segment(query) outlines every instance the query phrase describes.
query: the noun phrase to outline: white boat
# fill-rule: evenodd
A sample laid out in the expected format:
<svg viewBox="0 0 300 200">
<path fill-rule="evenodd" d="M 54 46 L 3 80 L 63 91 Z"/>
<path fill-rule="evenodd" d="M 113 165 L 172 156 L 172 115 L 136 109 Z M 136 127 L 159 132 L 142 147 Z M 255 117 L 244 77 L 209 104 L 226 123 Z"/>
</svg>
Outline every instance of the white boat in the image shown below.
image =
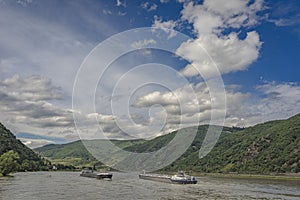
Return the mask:
<svg viewBox="0 0 300 200">
<path fill-rule="evenodd" d="M 182 171 L 180 172 L 179 172 L 175 175 L 171 176 L 170 180 L 175 183 L 184 184 L 196 184 L 197 182 L 196 178 L 192 176 L 187 175 Z"/>
</svg>

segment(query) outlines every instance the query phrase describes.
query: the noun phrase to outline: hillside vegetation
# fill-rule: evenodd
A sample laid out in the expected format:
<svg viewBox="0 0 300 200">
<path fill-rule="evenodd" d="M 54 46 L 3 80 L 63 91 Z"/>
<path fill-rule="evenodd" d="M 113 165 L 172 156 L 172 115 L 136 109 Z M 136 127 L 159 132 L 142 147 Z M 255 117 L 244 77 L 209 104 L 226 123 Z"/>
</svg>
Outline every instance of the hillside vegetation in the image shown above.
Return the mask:
<svg viewBox="0 0 300 200">
<path fill-rule="evenodd" d="M 7 164 L 7 160 L 8 160 L 12 159 L 8 155 L 12 155 L 16 158 L 16 161 L 14 165 L 18 165 L 14 167 L 14 171 L 33 171 L 43 169 L 47 169 L 50 164 L 47 160 L 43 159 L 37 155 L 34 151 L 24 145 L 21 141 L 17 140 L 15 136 L 5 127 L 0 122 L 0 155 L 3 160 L 0 164 L 0 168 L 2 169 L 4 164 Z"/>
<path fill-rule="evenodd" d="M 213 149 L 208 155 L 201 159 L 199 157 L 199 149 L 201 148 L 202 142 L 207 132 L 208 126 L 204 125 L 197 127 L 186 128 L 186 131 L 193 131 L 197 128 L 197 134 L 191 145 L 181 157 L 161 171 L 173 171 L 182 170 L 200 172 L 206 172 L 211 173 L 216 172 L 231 173 L 229 172 L 244 173 L 266 174 L 275 173 L 295 173 L 300 172 L 300 114 L 286 120 L 282 120 L 267 122 L 243 129 L 232 127 L 224 127 L 221 135 L 217 143 Z M 70 162 L 75 165 L 84 165 L 97 162 L 84 147 L 81 141 L 60 145 L 48 145 L 35 150 L 53 161 L 61 161 Z M 113 141 L 119 146 L 127 151 L 138 152 L 149 152 L 156 151 L 170 142 L 176 134 L 176 131 L 169 134 L 158 137 L 151 140 L 121 141 Z"/>
<path fill-rule="evenodd" d="M 183 156 L 163 170 L 168 170 L 172 171 L 180 169 L 190 170 L 200 172 L 227 172 L 250 173 L 262 174 L 277 173 L 295 173 L 300 172 L 300 114 L 286 120 L 274 121 L 256 125 L 237 132 L 227 132 L 220 137 L 219 141 L 210 153 L 205 157 L 201 159 L 198 158 L 198 152 L 199 144 L 197 149 L 190 148 Z"/>
<path fill-rule="evenodd" d="M 97 161 L 90 153 L 85 147 L 82 141 L 76 141 L 71 143 L 63 144 L 53 144 L 45 145 L 45 146 L 34 149 L 37 152 L 42 156 L 52 161 L 52 163 L 57 165 L 57 164 L 69 166 L 73 166 L 77 168 L 92 167 L 104 167 L 101 162 Z M 116 145 L 123 149 L 136 144 L 142 143 L 145 141 L 143 140 L 113 140 L 112 142 Z M 98 141 L 96 142 L 100 142 L 102 141 Z"/>
</svg>

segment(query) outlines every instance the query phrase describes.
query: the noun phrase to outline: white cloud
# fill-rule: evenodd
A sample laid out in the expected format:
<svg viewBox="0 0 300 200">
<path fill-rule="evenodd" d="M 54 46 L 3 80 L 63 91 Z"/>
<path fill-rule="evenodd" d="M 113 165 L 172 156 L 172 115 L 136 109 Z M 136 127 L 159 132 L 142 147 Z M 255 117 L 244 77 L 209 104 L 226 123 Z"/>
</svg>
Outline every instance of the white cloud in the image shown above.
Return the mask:
<svg viewBox="0 0 300 200">
<path fill-rule="evenodd" d="M 153 44 L 151 45 L 156 44 L 156 41 L 153 39 L 143 39 L 145 40 L 140 40 L 133 43 L 132 44 L 131 46 L 134 48 L 140 49 L 138 48 L 148 47 L 146 46 Z"/>
<path fill-rule="evenodd" d="M 223 30 L 227 28 L 236 28 L 247 27 L 255 25 L 258 21 L 258 17 L 256 13 L 264 9 L 263 0 L 257 0 L 253 2 L 253 3 L 249 5 L 250 1 L 236 0 L 229 1 L 223 0 L 206 0 L 203 4 L 199 5 L 195 5 L 191 2 L 185 5 L 183 10 L 181 11 L 183 20 L 187 20 L 189 23 L 193 23 L 195 32 L 199 35 L 205 33 L 207 34 L 212 33 L 219 33 Z"/>
<path fill-rule="evenodd" d="M 14 75 L 13 77 L 0 81 L 0 89 L 1 91 L 6 93 L 7 94 L 12 98 L 13 98 L 26 101 L 33 101 L 50 100 L 54 100 L 54 99 L 58 100 L 63 98 L 63 94 L 61 90 L 61 88 L 53 86 L 50 79 L 41 77 L 39 76 L 31 76 L 27 78 L 22 78 L 18 75 Z"/>
<path fill-rule="evenodd" d="M 204 82 L 183 86 L 171 92 L 161 92 L 157 91 L 151 92 L 139 97 L 134 101 L 132 106 L 136 108 L 149 110 L 149 114 L 148 118 L 141 113 L 142 115 L 132 114 L 130 120 L 126 117 L 109 114 L 92 113 L 84 115 L 77 111 L 67 109 L 63 109 L 50 103 L 50 101 L 56 101 L 62 98 L 60 89 L 52 85 L 49 79 L 36 76 L 25 78 L 14 76 L 0 82 L 0 111 L 5 114 L 1 116 L 1 121 L 8 123 L 8 127 L 17 133 L 20 132 L 39 133 L 41 135 L 53 136 L 59 138 L 63 138 L 67 141 L 79 140 L 74 127 L 73 114 L 75 113 L 80 116 L 80 122 L 86 132 L 80 137 L 85 139 L 98 138 L 104 138 L 89 127 L 95 126 L 93 119 L 96 119 L 105 137 L 118 139 L 141 138 L 150 137 L 167 133 L 176 129 L 201 124 L 208 124 L 210 120 L 212 111 L 222 116 L 222 107 L 219 106 L 218 99 L 219 94 L 215 94 L 216 99 L 212 99 L 209 90 Z M 226 87 L 226 92 L 227 104 L 226 108 L 227 112 L 225 125 L 230 126 L 249 126 L 264 121 L 286 117 L 290 117 L 298 112 L 300 108 L 300 87 L 294 83 L 284 83 L 278 84 L 274 82 L 267 82 L 255 88 L 262 93 L 262 97 L 256 97 L 248 93 L 243 93 L 239 91 L 242 87 L 235 85 L 230 85 Z M 52 142 L 54 140 L 35 138 L 37 139 L 22 137 L 21 140 L 31 147 L 34 147 Z M 28 94 L 28 91 L 42 95 L 40 97 Z M 125 131 L 119 124 L 127 126 Z M 30 84 L 40 86 L 35 88 L 30 86 Z M 216 101 L 214 105 L 212 109 L 212 101 Z M 130 133 L 126 133 L 127 129 L 130 129 Z M 190 92 L 191 87 L 194 93 Z M 29 88 L 34 88 L 33 92 Z M 163 107 L 157 107 L 158 104 Z M 132 120 L 137 122 L 132 123 Z"/>
<path fill-rule="evenodd" d="M 254 31 L 248 32 L 246 38 L 243 40 L 239 39 L 237 33 L 232 33 L 227 36 L 218 37 L 217 35 L 213 34 L 204 34 L 193 40 L 188 41 L 184 43 L 178 48 L 176 53 L 191 62 L 191 65 L 187 65 L 181 72 L 186 76 L 195 76 L 199 74 L 199 71 L 204 74 L 209 75 L 213 75 L 214 71 L 213 70 L 215 63 L 221 73 L 222 74 L 242 70 L 244 70 L 259 57 L 259 51 L 261 44 L 258 34 Z"/>
<path fill-rule="evenodd" d="M 124 2 L 120 0 L 117 0 L 116 5 L 118 7 L 122 6 L 125 7 L 126 7 L 126 4 L 124 0 Z"/>
<path fill-rule="evenodd" d="M 287 118 L 299 113 L 300 107 L 300 86 L 294 83 L 284 83 L 278 84 L 274 82 L 269 83 L 265 83 L 256 87 L 257 91 L 261 92 L 263 96 L 257 96 L 253 94 L 240 92 L 241 87 L 235 85 L 226 87 L 226 117 L 225 126 L 249 126 L 266 121 L 278 119 Z M 217 101 L 215 108 L 211 108 L 212 102 L 210 92 L 204 83 L 200 83 L 192 86 L 197 95 L 196 99 L 188 92 L 184 89 L 184 87 L 175 91 L 166 93 L 156 92 L 151 93 L 137 99 L 133 106 L 149 108 L 154 105 L 162 105 L 167 113 L 167 120 L 163 130 L 159 134 L 172 130 L 176 130 L 179 126 L 184 127 L 197 125 L 199 121 L 202 124 L 208 124 L 210 120 L 212 109 L 218 114 L 220 108 Z M 159 112 L 154 116 L 159 116 L 163 112 Z M 182 98 L 186 99 L 183 102 Z M 180 104 L 180 101 L 185 103 Z M 217 96 L 220 94 L 214 94 Z"/>
<path fill-rule="evenodd" d="M 158 6 L 154 3 L 146 2 L 145 2 L 140 5 L 141 7 L 142 8 L 148 11 L 148 12 L 156 10 Z"/>
<path fill-rule="evenodd" d="M 152 25 L 153 28 L 157 28 L 162 30 L 168 34 L 169 35 L 168 37 L 169 39 L 175 36 L 176 36 L 176 31 L 174 30 L 177 25 L 177 22 L 172 20 L 166 21 L 162 21 L 162 19 L 156 16 L 154 17 L 154 21 Z"/>
<path fill-rule="evenodd" d="M 199 72 L 209 76 L 216 75 L 213 69 L 217 66 L 221 74 L 247 69 L 249 65 L 259 58 L 259 51 L 262 44 L 256 31 L 248 32 L 245 38 L 241 39 L 239 35 L 239 29 L 242 27 L 249 27 L 258 23 L 258 18 L 256 13 L 264 9 L 263 1 L 259 0 L 249 3 L 249 1 L 235 0 L 231 1 L 217 0 L 213 0 L 209 1 L 205 1 L 200 5 L 196 5 L 192 2 L 185 4 L 183 10 L 181 11 L 182 15 L 181 19 L 192 24 L 194 32 L 197 34 L 195 39 L 192 39 L 184 43 L 177 49 L 177 53 L 192 63 L 188 65 L 182 70 L 182 75 L 183 74 L 189 77 L 199 75 Z M 229 34 L 223 34 L 223 30 L 229 30 Z"/>
<path fill-rule="evenodd" d="M 153 117 L 161 116 L 165 111 L 167 114 L 166 123 L 164 127 L 159 134 L 166 133 L 171 130 L 175 130 L 179 128 L 193 126 L 200 124 L 209 124 L 211 117 L 211 113 L 213 112 L 217 114 L 217 118 L 222 116 L 222 109 L 223 111 L 222 103 L 219 98 L 222 92 L 214 94 L 215 99 L 212 99 L 210 92 L 211 92 L 204 82 L 200 83 L 182 87 L 174 91 L 170 92 L 164 92 L 164 93 L 156 91 L 148 94 L 139 98 L 134 102 L 133 106 L 141 108 L 144 107 L 150 109 L 152 106 L 159 105 L 163 106 L 164 110 L 158 111 Z M 226 106 L 229 118 L 230 119 L 237 116 L 236 115 L 241 108 L 243 104 L 250 96 L 248 93 L 234 92 L 232 91 L 227 93 L 227 99 L 228 105 Z M 190 88 L 194 91 L 192 93 Z"/>
<path fill-rule="evenodd" d="M 67 109 L 61 108 L 61 105 L 55 105 L 50 102 L 63 101 L 63 93 L 59 87 L 53 86 L 50 79 L 39 76 L 32 76 L 25 78 L 23 78 L 17 75 L 0 81 L 0 111 L 2 114 L 0 117 L 0 121 L 4 122 L 14 133 L 26 132 L 44 135 L 54 134 L 61 138 L 65 137 L 67 135 L 61 132 L 64 130 L 69 130 L 68 136 L 71 131 L 75 135 L 73 118 L 72 115 L 73 111 Z M 33 141 L 32 145 L 37 145 L 37 141 Z M 25 140 L 29 144 L 31 139 Z"/>
<path fill-rule="evenodd" d="M 63 99 L 63 94 L 59 87 L 53 86 L 50 79 L 45 78 L 38 76 L 33 76 L 26 78 L 22 78 L 16 75 L 10 78 L 5 79 L 2 81 L 0 81 L 0 100 L 1 109 L 7 115 L 1 116 L 1 117 L 11 122 L 29 124 L 33 126 L 44 128 L 47 127 L 52 127 L 56 126 L 61 127 L 68 127 L 73 125 L 72 112 L 65 109 L 61 109 L 57 107 L 50 103 L 50 101 Z"/>
<path fill-rule="evenodd" d="M 131 138 L 116 125 L 115 118 L 111 115 L 95 114 L 82 114 L 78 111 L 72 110 L 59 105 L 59 102 L 63 101 L 63 93 L 59 87 L 53 86 L 50 79 L 39 76 L 32 76 L 25 78 L 24 78 L 17 75 L 0 81 L 0 111 L 2 114 L 0 117 L 0 121 L 5 123 L 14 133 L 25 133 L 38 134 L 40 137 L 45 136 L 54 136 L 58 139 L 65 139 L 65 141 L 72 141 L 80 139 L 75 129 L 73 114 L 80 116 L 80 120 L 87 131 L 87 134 L 82 136 L 84 138 L 90 138 L 94 136 L 88 134 L 91 133 L 90 127 L 92 123 L 94 123 L 93 117 L 96 117 L 106 136 L 110 138 L 116 138 L 120 139 Z M 21 139 L 30 147 L 34 147 L 56 141 L 54 140 L 49 141 L 38 139 L 22 137 Z M 96 132 L 96 138 L 100 137 Z"/>
</svg>

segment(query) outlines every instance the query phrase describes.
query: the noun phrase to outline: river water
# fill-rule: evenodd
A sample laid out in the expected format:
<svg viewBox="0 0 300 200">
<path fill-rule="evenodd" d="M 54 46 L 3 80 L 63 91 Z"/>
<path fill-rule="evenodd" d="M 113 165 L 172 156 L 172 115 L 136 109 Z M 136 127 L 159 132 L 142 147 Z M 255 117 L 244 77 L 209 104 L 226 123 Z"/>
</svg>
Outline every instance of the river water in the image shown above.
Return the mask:
<svg viewBox="0 0 300 200">
<path fill-rule="evenodd" d="M 138 174 L 128 173 L 122 173 L 114 172 L 112 181 L 89 178 L 79 176 L 79 172 L 33 172 L 31 173 L 18 173 L 11 177 L 0 177 L 0 200 L 51 200 L 66 199 L 71 200 L 76 199 L 80 200 L 89 199 L 111 199 L 115 200 L 120 199 L 124 200 L 141 199 L 160 199 L 165 200 L 170 199 L 283 199 L 300 200 L 300 187 L 299 182 L 266 180 L 238 179 L 203 177 L 198 177 L 198 184 L 194 185 L 179 185 L 139 179 Z"/>
</svg>

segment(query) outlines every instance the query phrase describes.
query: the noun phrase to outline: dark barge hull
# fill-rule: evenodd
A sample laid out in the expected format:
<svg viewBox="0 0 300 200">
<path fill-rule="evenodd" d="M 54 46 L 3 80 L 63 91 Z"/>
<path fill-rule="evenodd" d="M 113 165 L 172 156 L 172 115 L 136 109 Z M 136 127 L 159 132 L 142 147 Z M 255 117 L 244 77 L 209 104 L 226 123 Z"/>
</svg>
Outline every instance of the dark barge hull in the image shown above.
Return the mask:
<svg viewBox="0 0 300 200">
<path fill-rule="evenodd" d="M 112 176 L 114 176 L 110 173 L 105 173 L 101 174 L 100 172 L 100 174 L 94 173 L 84 173 L 80 174 L 80 176 L 92 178 L 101 179 L 112 179 Z"/>
<path fill-rule="evenodd" d="M 197 184 L 197 180 L 171 180 L 172 183 L 183 184 Z"/>
<path fill-rule="evenodd" d="M 110 173 L 104 173 L 102 174 L 97 174 L 97 179 L 112 179 L 112 176 L 114 176 Z"/>
</svg>

